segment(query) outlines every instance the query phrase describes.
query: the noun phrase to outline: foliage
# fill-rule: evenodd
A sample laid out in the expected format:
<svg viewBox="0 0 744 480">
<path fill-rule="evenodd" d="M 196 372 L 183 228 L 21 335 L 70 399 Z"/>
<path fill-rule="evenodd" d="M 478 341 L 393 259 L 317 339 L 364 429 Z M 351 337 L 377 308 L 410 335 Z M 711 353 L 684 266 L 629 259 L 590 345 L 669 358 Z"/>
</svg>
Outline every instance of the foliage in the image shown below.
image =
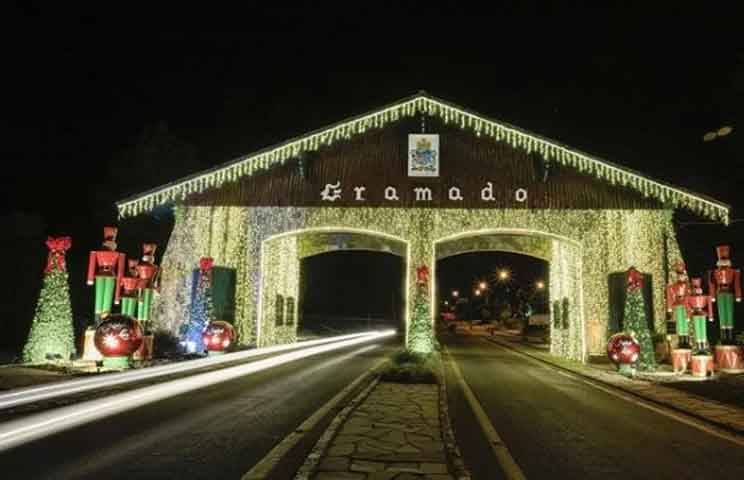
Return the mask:
<svg viewBox="0 0 744 480">
<path fill-rule="evenodd" d="M 179 339 L 168 330 L 160 329 L 153 333 L 153 352 L 159 357 L 164 357 L 166 358 L 175 356 L 179 354 Z"/>
<path fill-rule="evenodd" d="M 431 350 L 433 338 L 432 333 L 429 327 L 430 321 L 430 301 L 426 292 L 421 289 L 415 294 L 412 316 L 412 324 L 409 331 L 409 347 L 415 352 L 426 352 Z"/>
<path fill-rule="evenodd" d="M 402 383 L 421 383 L 432 384 L 437 383 L 437 372 L 439 358 L 436 353 L 420 353 L 404 349 L 396 352 L 391 358 L 391 363 L 381 372 L 381 380 L 386 381 Z"/>
<path fill-rule="evenodd" d="M 626 331 L 640 344 L 640 355 L 636 367 L 639 371 L 649 371 L 654 370 L 656 365 L 655 358 L 655 350 L 651 334 L 649 330 L 646 317 L 644 300 L 641 288 L 629 289 L 626 297 L 624 311 L 624 323 Z"/>
<path fill-rule="evenodd" d="M 510 306 L 506 305 L 500 312 L 499 317 L 501 321 L 505 322 L 511 319 L 512 317 L 512 311 Z"/>
<path fill-rule="evenodd" d="M 47 355 L 53 355 L 68 361 L 75 352 L 73 322 L 68 280 L 68 273 L 60 269 L 54 269 L 45 275 L 28 339 L 23 351 L 23 358 L 25 362 L 43 362 L 47 360 Z"/>
</svg>

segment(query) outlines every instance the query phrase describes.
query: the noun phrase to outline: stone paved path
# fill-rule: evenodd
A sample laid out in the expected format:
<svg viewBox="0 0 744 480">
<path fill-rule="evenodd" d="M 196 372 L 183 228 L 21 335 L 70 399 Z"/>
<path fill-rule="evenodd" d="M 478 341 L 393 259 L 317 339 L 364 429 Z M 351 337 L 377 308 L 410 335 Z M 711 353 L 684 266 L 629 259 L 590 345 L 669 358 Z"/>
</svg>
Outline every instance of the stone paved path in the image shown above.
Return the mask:
<svg viewBox="0 0 744 480">
<path fill-rule="evenodd" d="M 427 479 L 438 480 L 453 479 L 448 470 L 444 444 L 441 437 L 439 414 L 439 391 L 437 385 L 382 383 L 378 384 L 360 406 L 352 413 L 327 449 L 312 478 L 318 480 L 343 479 L 368 480 L 386 480 Z"/>
</svg>

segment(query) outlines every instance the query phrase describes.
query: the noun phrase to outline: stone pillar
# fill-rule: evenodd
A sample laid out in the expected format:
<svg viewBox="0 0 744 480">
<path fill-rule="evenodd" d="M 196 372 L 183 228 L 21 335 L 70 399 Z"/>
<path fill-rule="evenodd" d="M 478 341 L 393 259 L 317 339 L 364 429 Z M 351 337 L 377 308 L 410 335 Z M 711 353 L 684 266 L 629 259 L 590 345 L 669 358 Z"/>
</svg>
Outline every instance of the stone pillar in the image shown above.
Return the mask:
<svg viewBox="0 0 744 480">
<path fill-rule="evenodd" d="M 434 294 L 435 256 L 432 233 L 435 229 L 433 224 L 434 218 L 430 210 L 424 210 L 411 219 L 408 233 L 409 251 L 407 268 L 408 276 L 406 287 L 408 291 L 406 329 L 406 347 L 410 350 L 423 353 L 428 353 L 433 349 L 434 339 L 434 314 L 432 303 Z M 418 269 L 426 267 L 429 273 L 428 281 L 425 287 L 417 283 Z"/>
</svg>

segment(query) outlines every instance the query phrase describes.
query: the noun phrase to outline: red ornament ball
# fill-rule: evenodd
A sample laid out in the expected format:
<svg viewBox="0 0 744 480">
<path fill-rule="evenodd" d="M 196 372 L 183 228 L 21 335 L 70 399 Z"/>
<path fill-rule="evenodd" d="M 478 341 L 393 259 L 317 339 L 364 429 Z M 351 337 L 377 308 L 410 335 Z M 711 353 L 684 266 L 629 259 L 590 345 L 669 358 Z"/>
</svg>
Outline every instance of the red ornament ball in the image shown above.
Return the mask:
<svg viewBox="0 0 744 480">
<path fill-rule="evenodd" d="M 231 345 L 234 343 L 236 336 L 234 327 L 229 322 L 217 320 L 210 323 L 203 333 L 203 341 L 205 346 L 208 351 L 224 351 Z"/>
<path fill-rule="evenodd" d="M 139 322 L 133 318 L 125 315 L 114 314 L 107 317 L 97 328 L 94 337 L 95 346 L 104 357 L 120 357 L 129 356 L 135 352 L 139 347 L 143 340 L 143 331 Z"/>
<path fill-rule="evenodd" d="M 617 333 L 609 339 L 607 347 L 607 353 L 610 360 L 615 364 L 633 364 L 638 360 L 640 353 L 640 346 L 637 341 L 627 334 L 623 333 Z"/>
</svg>

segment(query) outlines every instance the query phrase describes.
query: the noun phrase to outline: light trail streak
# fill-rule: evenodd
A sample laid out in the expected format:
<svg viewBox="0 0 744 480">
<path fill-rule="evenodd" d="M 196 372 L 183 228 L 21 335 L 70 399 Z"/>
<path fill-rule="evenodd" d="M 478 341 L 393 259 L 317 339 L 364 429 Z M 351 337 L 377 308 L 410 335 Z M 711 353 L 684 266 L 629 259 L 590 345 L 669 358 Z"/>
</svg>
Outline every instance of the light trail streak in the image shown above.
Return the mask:
<svg viewBox="0 0 744 480">
<path fill-rule="evenodd" d="M 68 395 L 136 382 L 174 374 L 185 373 L 205 368 L 264 355 L 298 349 L 371 335 L 377 332 L 364 332 L 355 334 L 337 336 L 320 339 L 225 354 L 225 355 L 181 362 L 173 364 L 128 371 L 89 378 L 72 380 L 46 385 L 20 389 L 0 395 L 0 410 L 40 401 L 52 399 Z"/>
<path fill-rule="evenodd" d="M 196 375 L 107 397 L 36 414 L 23 418 L 0 424 L 0 451 L 4 451 L 19 445 L 77 426 L 174 396 L 244 376 L 301 359 L 395 335 L 395 330 L 385 330 L 323 345 L 314 346 L 241 365 Z"/>
</svg>

